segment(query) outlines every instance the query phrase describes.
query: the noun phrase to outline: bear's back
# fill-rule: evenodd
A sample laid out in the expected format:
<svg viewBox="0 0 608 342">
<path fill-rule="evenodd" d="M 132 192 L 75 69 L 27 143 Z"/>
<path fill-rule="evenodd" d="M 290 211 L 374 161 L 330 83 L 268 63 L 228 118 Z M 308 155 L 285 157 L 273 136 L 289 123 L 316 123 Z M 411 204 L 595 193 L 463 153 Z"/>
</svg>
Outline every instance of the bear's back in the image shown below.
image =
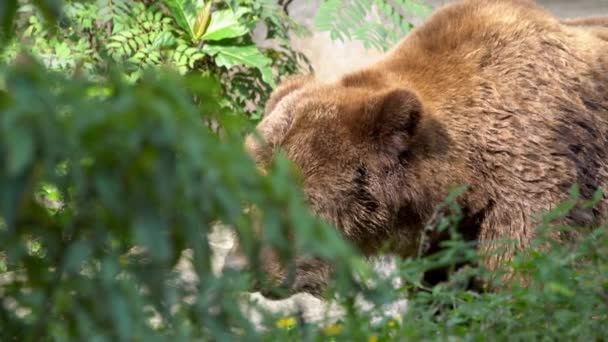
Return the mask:
<svg viewBox="0 0 608 342">
<path fill-rule="evenodd" d="M 566 25 L 530 1 L 504 0 L 466 0 L 440 10 L 389 53 L 384 60 L 368 69 L 365 73 L 385 75 L 387 85 L 405 86 L 416 91 L 429 115 L 441 122 L 452 142 L 451 151 L 457 160 L 462 154 L 474 173 L 473 180 L 479 191 L 491 194 L 507 206 L 514 205 L 527 212 L 540 212 L 548 210 L 567 197 L 571 186 L 578 183 L 583 198 L 591 198 L 597 188 L 608 189 L 608 42 L 599 34 L 604 28 L 594 24 Z M 589 224 L 607 210 L 603 202 L 595 213 L 572 216 L 573 224 Z"/>
</svg>

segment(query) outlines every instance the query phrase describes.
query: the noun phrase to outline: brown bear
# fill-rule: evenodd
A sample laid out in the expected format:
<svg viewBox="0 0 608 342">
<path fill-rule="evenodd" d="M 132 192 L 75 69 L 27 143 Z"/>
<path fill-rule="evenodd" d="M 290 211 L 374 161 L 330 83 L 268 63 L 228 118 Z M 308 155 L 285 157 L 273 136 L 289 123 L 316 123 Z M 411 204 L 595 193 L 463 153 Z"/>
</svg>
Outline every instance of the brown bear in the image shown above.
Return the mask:
<svg viewBox="0 0 608 342">
<path fill-rule="evenodd" d="M 550 210 L 568 198 L 571 187 L 578 183 L 581 199 L 590 199 L 597 189 L 608 189 L 608 43 L 602 27 L 608 21 L 603 19 L 562 22 L 531 1 L 521 0 L 464 0 L 442 7 L 376 64 L 345 76 L 333 83 L 322 83 L 309 76 L 294 77 L 282 83 L 267 103 L 265 116 L 256 129 L 259 134 L 248 137 L 245 146 L 260 165 L 268 163 L 277 149 L 282 150 L 301 172 L 306 200 L 312 211 L 334 226 L 366 255 L 373 255 L 389 241 L 392 252 L 405 257 L 417 254 L 425 228 L 454 185 L 469 186 L 457 201 L 465 215 L 458 228 L 465 238 L 478 244 L 485 265 L 492 271 L 511 259 L 514 253 L 527 247 L 536 234 L 537 214 Z M 318 260 L 301 260 L 297 265 L 295 281 L 285 284 L 292 292 L 305 291 L 316 293 L 322 290 L 332 267 Z M 578 227 L 594 225 L 606 217 L 607 202 L 605 196 L 595 209 L 576 208 L 561 222 Z M 269 256 L 266 268 L 279 280 L 286 280 L 286 272 Z M 489 253 L 491 242 L 503 239 L 515 240 L 498 254 Z M 437 234 L 430 237 L 431 251 L 445 236 Z M 555 239 L 572 240 L 571 234 L 558 233 Z"/>
</svg>

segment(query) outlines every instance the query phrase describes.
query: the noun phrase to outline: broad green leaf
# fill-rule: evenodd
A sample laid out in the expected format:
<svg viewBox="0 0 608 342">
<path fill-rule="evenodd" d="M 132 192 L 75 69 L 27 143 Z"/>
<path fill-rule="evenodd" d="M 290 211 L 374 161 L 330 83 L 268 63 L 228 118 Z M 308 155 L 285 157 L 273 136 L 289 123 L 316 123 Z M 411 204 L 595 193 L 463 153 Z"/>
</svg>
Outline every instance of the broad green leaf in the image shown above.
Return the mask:
<svg viewBox="0 0 608 342">
<path fill-rule="evenodd" d="M 194 31 L 193 29 L 197 14 L 204 6 L 204 0 L 166 0 L 165 3 L 170 10 L 178 25 L 189 34 L 190 37 L 194 37 Z"/>
<path fill-rule="evenodd" d="M 248 28 L 239 23 L 239 19 L 245 14 L 249 12 L 249 9 L 241 7 L 234 11 L 231 9 L 222 10 L 212 13 L 211 10 L 212 1 L 205 2 L 201 0 L 167 0 L 166 3 L 170 9 L 178 25 L 186 31 L 194 41 L 205 40 L 219 40 L 229 38 L 239 37 L 249 32 Z"/>
<path fill-rule="evenodd" d="M 232 11 L 231 9 L 223 10 L 212 13 L 209 26 L 201 38 L 204 40 L 220 40 L 228 38 L 233 38 L 242 36 L 249 32 L 249 29 L 240 23 L 239 20 L 243 15 L 249 12 L 249 10 L 244 8 L 238 8 L 236 12 Z"/>
<path fill-rule="evenodd" d="M 196 17 L 193 29 L 194 35 L 194 41 L 198 41 L 203 34 L 205 34 L 210 23 L 211 13 L 211 9 L 212 1 L 208 1 L 202 9 L 198 13 Z"/>
<path fill-rule="evenodd" d="M 255 45 L 239 46 L 226 46 L 212 45 L 208 44 L 208 45 L 203 46 L 203 51 L 207 54 L 215 57 L 215 63 L 219 66 L 230 68 L 237 65 L 243 65 L 256 68 L 261 72 L 263 81 L 274 87 L 276 84 L 272 74 L 272 70 L 270 66 L 271 62 L 270 58 L 266 57 Z"/>
</svg>

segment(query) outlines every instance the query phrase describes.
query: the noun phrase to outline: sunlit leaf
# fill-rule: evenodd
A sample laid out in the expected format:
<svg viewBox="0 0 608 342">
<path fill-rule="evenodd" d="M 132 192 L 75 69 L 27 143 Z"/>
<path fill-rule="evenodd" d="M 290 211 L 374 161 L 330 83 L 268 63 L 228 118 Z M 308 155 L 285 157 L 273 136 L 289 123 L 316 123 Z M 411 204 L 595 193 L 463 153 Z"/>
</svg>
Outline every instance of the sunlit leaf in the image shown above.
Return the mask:
<svg viewBox="0 0 608 342">
<path fill-rule="evenodd" d="M 208 44 L 203 47 L 203 52 L 215 57 L 215 61 L 218 66 L 222 66 L 228 68 L 239 65 L 242 65 L 256 68 L 261 72 L 263 81 L 274 87 L 276 84 L 273 78 L 272 70 L 270 66 L 271 60 L 260 52 L 261 51 L 254 45 L 240 46 L 221 46 Z"/>
<path fill-rule="evenodd" d="M 249 32 L 249 29 L 240 23 L 239 20 L 243 15 L 249 12 L 248 9 L 240 7 L 235 13 L 230 9 L 213 12 L 211 18 L 209 25 L 205 33 L 201 38 L 204 40 L 220 40 L 228 38 L 233 38 L 242 36 Z"/>
<path fill-rule="evenodd" d="M 202 9 L 200 9 L 196 17 L 193 29 L 194 41 L 198 41 L 201 36 L 206 33 L 209 26 L 211 15 L 211 9 L 212 1 L 208 1 Z"/>
<path fill-rule="evenodd" d="M 196 17 L 200 10 L 204 7 L 205 3 L 203 0 L 166 0 L 165 3 L 170 10 L 177 23 L 183 30 L 189 34 L 190 38 L 194 38 L 194 26 L 196 19 Z"/>
</svg>

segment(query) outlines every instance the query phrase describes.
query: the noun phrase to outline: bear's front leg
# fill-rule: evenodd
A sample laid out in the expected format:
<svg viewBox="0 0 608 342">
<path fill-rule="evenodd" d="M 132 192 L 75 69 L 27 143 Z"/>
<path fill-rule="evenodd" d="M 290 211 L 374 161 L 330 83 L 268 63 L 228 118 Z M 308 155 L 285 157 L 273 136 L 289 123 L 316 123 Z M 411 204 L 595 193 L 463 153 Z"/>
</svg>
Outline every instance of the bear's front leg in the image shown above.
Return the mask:
<svg viewBox="0 0 608 342">
<path fill-rule="evenodd" d="M 283 298 L 297 293 L 306 292 L 318 296 L 322 294 L 326 287 L 331 276 L 333 269 L 329 263 L 318 258 L 302 257 L 296 258 L 295 262 L 283 265 L 273 253 L 266 252 L 261 265 L 265 274 L 268 278 L 267 284 L 258 284 L 258 290 L 265 296 L 269 298 Z"/>
</svg>

